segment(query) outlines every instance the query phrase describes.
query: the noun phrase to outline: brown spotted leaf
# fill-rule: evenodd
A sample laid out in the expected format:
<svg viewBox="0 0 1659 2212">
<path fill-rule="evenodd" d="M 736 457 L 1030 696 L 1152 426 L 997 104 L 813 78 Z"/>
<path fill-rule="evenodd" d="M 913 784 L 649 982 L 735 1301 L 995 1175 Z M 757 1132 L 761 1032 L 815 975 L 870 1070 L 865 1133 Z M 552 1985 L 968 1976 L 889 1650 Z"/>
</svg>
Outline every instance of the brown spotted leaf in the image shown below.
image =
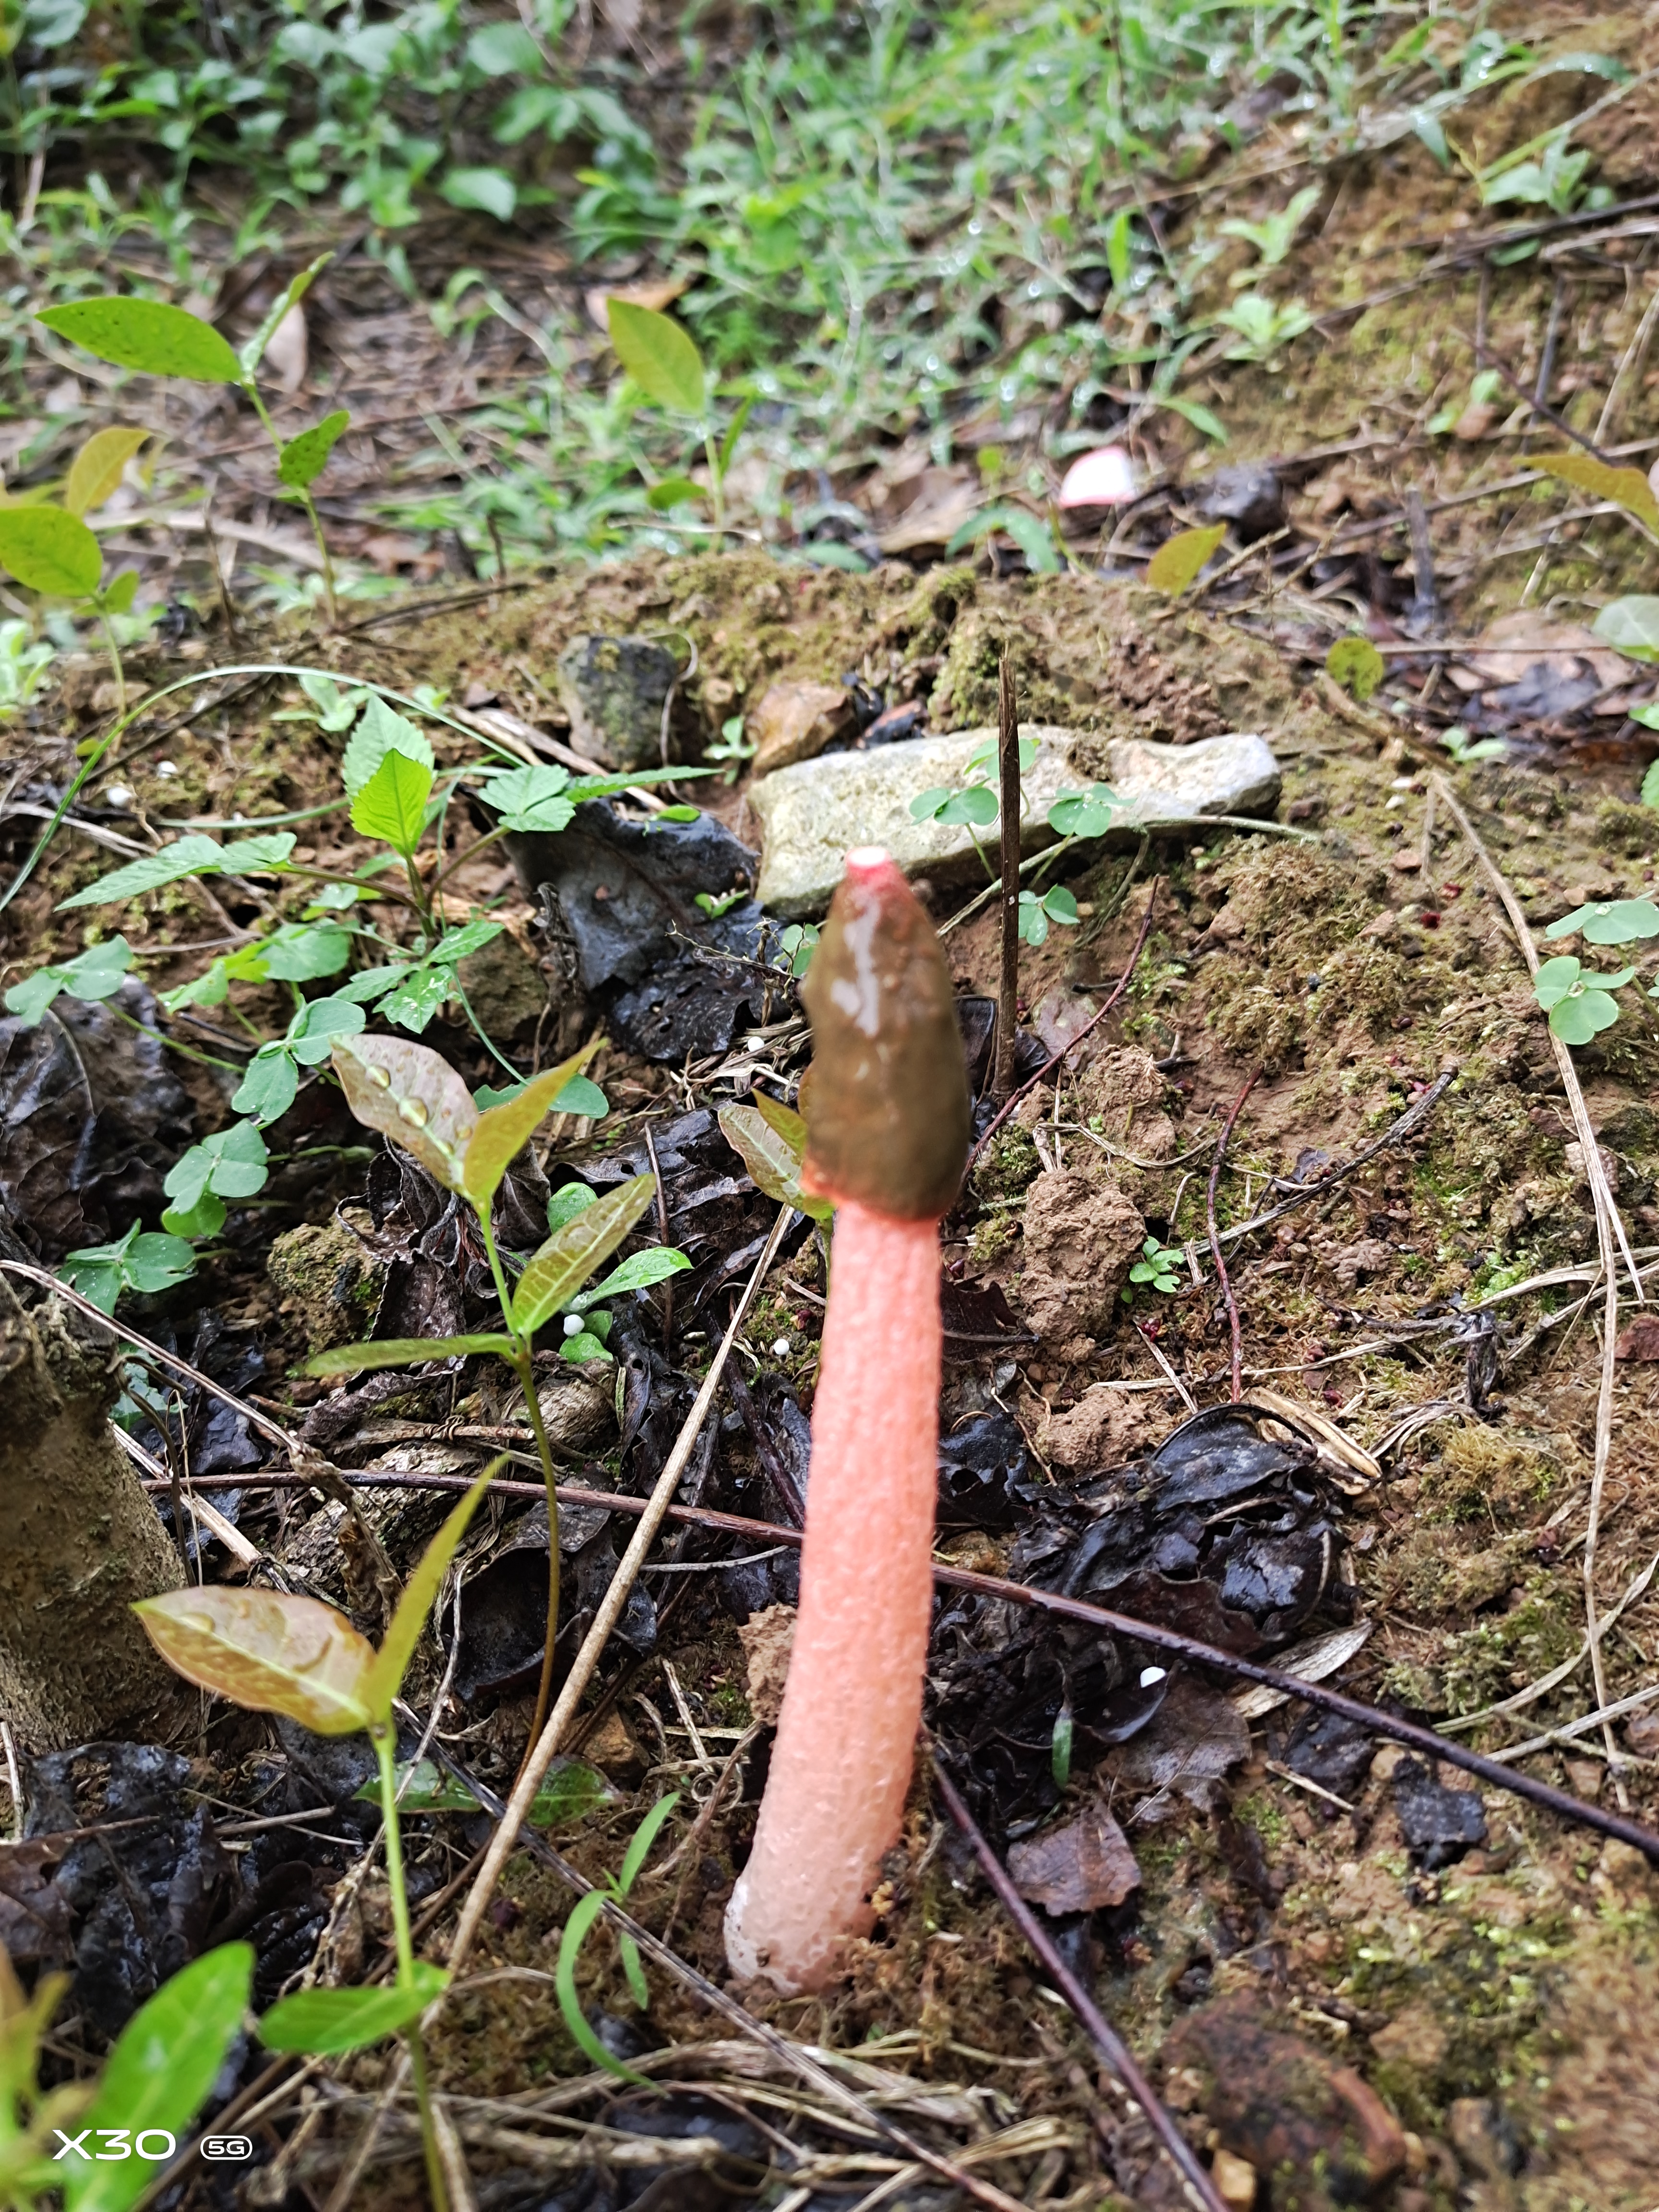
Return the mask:
<svg viewBox="0 0 1659 2212">
<path fill-rule="evenodd" d="M 1012 1845 L 1008 1854 L 1008 1870 L 1019 1895 L 1055 1914 L 1078 1913 L 1116 1907 L 1141 1885 L 1139 1867 L 1117 1822 L 1102 1803 L 1091 1802 L 1068 1823 Z"/>
<path fill-rule="evenodd" d="M 356 1035 L 336 1039 L 331 1059 L 356 1118 L 410 1152 L 447 1188 L 463 1193 L 464 1159 L 480 1117 L 462 1078 L 434 1051 L 411 1040 L 379 1036 Z"/>
<path fill-rule="evenodd" d="M 279 1713 L 319 1735 L 343 1735 L 368 1728 L 372 1717 L 363 1693 L 376 1657 L 373 1648 L 343 1615 L 318 1600 L 281 1593 L 211 1585 L 169 1592 L 134 1607 L 161 1657 L 185 1679 L 251 1710 Z"/>
</svg>

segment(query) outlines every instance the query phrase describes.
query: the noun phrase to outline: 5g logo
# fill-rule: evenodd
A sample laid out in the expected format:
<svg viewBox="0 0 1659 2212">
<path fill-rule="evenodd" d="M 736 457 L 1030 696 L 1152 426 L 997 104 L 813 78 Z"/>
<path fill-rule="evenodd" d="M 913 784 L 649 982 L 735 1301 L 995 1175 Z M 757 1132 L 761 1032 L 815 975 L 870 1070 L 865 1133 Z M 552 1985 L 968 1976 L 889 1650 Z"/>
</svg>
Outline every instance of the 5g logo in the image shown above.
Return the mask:
<svg viewBox="0 0 1659 2212">
<path fill-rule="evenodd" d="M 199 2146 L 200 2154 L 204 2160 L 216 2162 L 244 2161 L 253 2157 L 256 2149 L 252 2139 L 244 2135 L 210 2136 L 202 2137 Z"/>
<path fill-rule="evenodd" d="M 122 2161 L 135 2156 L 151 2160 L 169 2160 L 176 2155 L 177 2142 L 173 2134 L 163 2130 L 143 2130 L 135 2138 L 130 2130 L 88 2130 L 72 2137 L 56 2129 L 60 2148 L 52 2154 L 57 2161 L 73 2154 L 100 2162 Z M 106 2147 L 96 2151 L 88 2149 L 88 2140 L 94 2136 Z"/>
</svg>

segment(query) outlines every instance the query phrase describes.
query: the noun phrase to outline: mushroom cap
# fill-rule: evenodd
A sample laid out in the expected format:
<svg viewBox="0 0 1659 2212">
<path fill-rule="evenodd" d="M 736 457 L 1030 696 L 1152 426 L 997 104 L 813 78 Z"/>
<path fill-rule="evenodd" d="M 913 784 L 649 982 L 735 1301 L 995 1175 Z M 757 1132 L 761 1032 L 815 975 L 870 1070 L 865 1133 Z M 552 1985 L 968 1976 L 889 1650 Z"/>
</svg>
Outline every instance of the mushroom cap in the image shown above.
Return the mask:
<svg viewBox="0 0 1659 2212">
<path fill-rule="evenodd" d="M 838 1204 L 852 1200 L 899 1221 L 937 1220 L 950 1210 L 959 1191 L 970 1138 L 970 1106 L 950 971 L 931 921 L 897 866 L 879 848 L 853 849 L 801 991 L 813 1026 L 814 1059 L 800 1101 L 809 1127 L 802 1188 Z"/>
</svg>

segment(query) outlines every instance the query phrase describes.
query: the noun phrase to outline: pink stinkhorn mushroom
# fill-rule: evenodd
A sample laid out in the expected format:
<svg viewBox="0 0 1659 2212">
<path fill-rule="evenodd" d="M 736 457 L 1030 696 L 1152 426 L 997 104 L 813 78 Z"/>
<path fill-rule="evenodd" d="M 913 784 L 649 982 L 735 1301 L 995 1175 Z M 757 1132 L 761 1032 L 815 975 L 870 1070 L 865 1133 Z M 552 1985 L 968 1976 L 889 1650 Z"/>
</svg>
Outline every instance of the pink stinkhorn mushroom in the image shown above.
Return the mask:
<svg viewBox="0 0 1659 2212">
<path fill-rule="evenodd" d="M 930 1618 L 941 1345 L 938 1223 L 955 1200 L 966 1160 L 970 1112 L 949 970 L 927 916 L 885 853 L 853 850 L 804 987 L 816 1053 L 802 1102 L 809 1128 L 802 1187 L 836 1206 L 830 1288 L 812 1424 L 812 1454 L 798 1619 L 781 1711 L 754 1846 L 726 1914 L 727 1957 L 743 1978 L 762 1974 L 788 1992 L 819 1988 L 835 1971 L 846 1938 L 868 1930 L 880 1861 L 899 1836 L 920 1717 Z"/>
</svg>

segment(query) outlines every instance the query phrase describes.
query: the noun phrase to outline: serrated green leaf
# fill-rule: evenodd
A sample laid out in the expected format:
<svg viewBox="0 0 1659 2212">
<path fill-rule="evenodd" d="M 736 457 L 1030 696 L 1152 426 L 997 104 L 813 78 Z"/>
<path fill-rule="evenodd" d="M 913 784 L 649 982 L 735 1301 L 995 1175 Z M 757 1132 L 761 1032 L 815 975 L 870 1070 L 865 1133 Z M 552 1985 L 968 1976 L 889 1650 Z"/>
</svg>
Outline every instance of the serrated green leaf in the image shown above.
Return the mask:
<svg viewBox="0 0 1659 2212">
<path fill-rule="evenodd" d="M 317 1354 L 305 1363 L 301 1371 L 312 1376 L 333 1376 L 393 1367 L 402 1367 L 457 1357 L 491 1355 L 510 1359 L 517 1348 L 513 1340 L 506 1335 L 479 1333 L 446 1338 L 384 1340 L 338 1346 Z"/>
<path fill-rule="evenodd" d="M 599 1197 L 553 1234 L 528 1262 L 514 1291 L 512 1304 L 512 1326 L 524 1335 L 531 1335 L 579 1290 L 595 1269 L 617 1248 L 650 1204 L 654 1194 L 654 1178 L 644 1174 Z"/>
<path fill-rule="evenodd" d="M 161 1656 L 184 1678 L 250 1710 L 281 1714 L 319 1735 L 342 1735 L 366 1729 L 373 1717 L 363 1689 L 374 1660 L 374 1650 L 341 1613 L 315 1599 L 264 1589 L 207 1585 L 168 1592 L 133 1607 Z"/>
<path fill-rule="evenodd" d="M 525 1085 L 510 1101 L 492 1107 L 481 1115 L 468 1141 L 460 1179 L 463 1192 L 477 1207 L 485 1206 L 492 1199 L 511 1163 L 553 1108 L 559 1095 L 594 1056 L 605 1040 L 597 1039 L 558 1066 Z"/>
<path fill-rule="evenodd" d="M 63 507 L 71 517 L 81 518 L 108 499 L 120 483 L 127 462 L 151 434 L 146 429 L 129 427 L 112 427 L 94 433 L 77 453 L 69 469 L 63 495 Z"/>
<path fill-rule="evenodd" d="M 269 2050 L 320 2056 L 343 2055 L 382 2040 L 410 2024 L 447 1986 L 451 1978 L 447 1970 L 417 1959 L 410 1985 L 304 1990 L 280 2001 L 262 2016 L 258 2026 L 258 2039 Z"/>
<path fill-rule="evenodd" d="M 169 1979 L 128 2021 L 110 2056 L 92 2104 L 77 2115 L 71 2132 L 97 2143 L 107 2140 L 104 2131 L 121 2131 L 132 2145 L 153 2134 L 183 2138 L 207 2100 L 247 2011 L 255 1960 L 251 1945 L 234 1942 L 206 1953 Z M 139 2156 L 135 2151 L 118 2160 L 69 2151 L 50 2167 L 52 2182 L 64 2189 L 66 2212 L 127 2212 L 168 2160 Z"/>
<path fill-rule="evenodd" d="M 262 942 L 261 951 L 265 974 L 278 980 L 296 982 L 319 979 L 339 973 L 349 958 L 353 933 L 337 924 L 285 924 Z"/>
<path fill-rule="evenodd" d="M 371 780 L 389 752 L 396 751 L 430 769 L 435 768 L 435 757 L 430 742 L 415 724 L 387 705 L 379 696 L 371 694 L 366 701 L 342 760 L 342 773 L 348 798 L 356 798 Z"/>
<path fill-rule="evenodd" d="M 161 302 L 124 296 L 111 296 L 57 306 L 41 312 L 37 319 L 104 362 L 150 374 L 209 383 L 237 384 L 243 381 L 243 370 L 234 351 L 212 326 L 182 309 Z"/>
<path fill-rule="evenodd" d="M 1171 597 L 1178 597 L 1189 586 L 1226 537 L 1225 524 L 1179 531 L 1160 547 L 1149 562 L 1145 580 L 1152 587 Z"/>
<path fill-rule="evenodd" d="M 498 1457 L 482 1472 L 434 1536 L 405 1585 L 374 1663 L 361 1688 L 362 1696 L 375 1719 L 388 1723 L 408 1667 L 451 1562 L 478 1504 L 505 1461 Z"/>
<path fill-rule="evenodd" d="M 76 516 L 55 507 L 0 507 L 0 563 L 24 587 L 49 597 L 84 598 L 96 591 L 102 574 L 102 553 L 94 534 Z"/>
<path fill-rule="evenodd" d="M 404 860 L 412 857 L 425 828 L 425 807 L 434 781 L 433 771 L 398 750 L 388 752 L 375 772 L 350 803 L 350 821 L 359 834 L 388 842 Z"/>
<path fill-rule="evenodd" d="M 483 794 L 487 803 L 500 811 L 502 826 L 516 832 L 557 833 L 574 817 L 574 805 L 568 792 L 571 779 L 567 770 L 555 766 L 538 764 L 507 771 L 489 780 Z"/>
<path fill-rule="evenodd" d="M 278 459 L 277 475 L 280 483 L 292 489 L 307 489 L 325 467 L 336 443 L 350 423 L 349 411 L 338 409 L 283 445 Z"/>
<path fill-rule="evenodd" d="M 624 369 L 647 397 L 665 407 L 692 416 L 702 416 L 707 399 L 702 360 L 695 343 L 683 326 L 668 315 L 611 296 L 605 301 L 611 343 Z"/>
</svg>

